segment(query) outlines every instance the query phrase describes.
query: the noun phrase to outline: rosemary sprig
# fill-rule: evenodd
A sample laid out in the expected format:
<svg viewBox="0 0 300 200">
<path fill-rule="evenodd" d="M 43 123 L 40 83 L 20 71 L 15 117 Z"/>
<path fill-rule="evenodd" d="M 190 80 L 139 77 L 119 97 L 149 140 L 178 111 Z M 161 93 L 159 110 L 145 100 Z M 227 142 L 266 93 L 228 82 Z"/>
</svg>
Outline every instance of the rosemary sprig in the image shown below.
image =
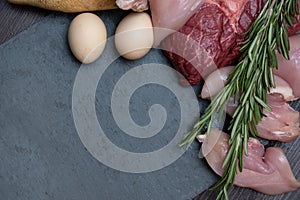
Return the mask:
<svg viewBox="0 0 300 200">
<path fill-rule="evenodd" d="M 220 180 L 212 189 L 221 188 L 217 199 L 229 199 L 227 189 L 233 185 L 237 171 L 237 164 L 239 171 L 242 171 L 243 165 L 243 154 L 248 155 L 248 140 L 250 136 L 257 136 L 257 131 L 256 126 L 263 116 L 264 109 L 271 110 L 267 103 L 267 95 L 271 87 L 275 86 L 273 74 L 273 68 L 278 68 L 276 49 L 288 60 L 290 47 L 289 45 L 287 25 L 293 25 L 293 18 L 299 13 L 298 0 L 268 0 L 260 14 L 245 34 L 246 38 L 240 50 L 241 54 L 240 61 L 228 77 L 226 85 L 211 102 L 201 117 L 192 130 L 185 135 L 183 140 L 179 146 L 187 146 L 192 143 L 199 132 L 206 126 L 209 134 L 212 124 L 212 122 L 216 113 L 223 114 L 226 106 L 231 97 L 237 98 L 240 93 L 239 103 L 232 117 L 229 129 L 231 132 L 229 143 L 230 147 L 222 166 L 225 170 Z"/>
</svg>

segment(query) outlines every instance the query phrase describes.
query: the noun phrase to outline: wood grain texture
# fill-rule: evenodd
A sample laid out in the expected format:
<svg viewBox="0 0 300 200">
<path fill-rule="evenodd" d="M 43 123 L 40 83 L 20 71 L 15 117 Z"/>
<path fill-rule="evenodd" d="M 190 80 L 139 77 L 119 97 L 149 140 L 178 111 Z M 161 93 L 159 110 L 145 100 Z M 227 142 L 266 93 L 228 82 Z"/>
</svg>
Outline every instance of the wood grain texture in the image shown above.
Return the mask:
<svg viewBox="0 0 300 200">
<path fill-rule="evenodd" d="M 49 13 L 49 11 L 32 7 L 26 6 L 17 6 L 10 4 L 5 0 L 1 0 L 0 3 L 0 44 L 4 43 L 6 41 L 14 36 L 18 33 L 24 30 L 33 24 L 39 21 L 40 20 Z"/>
<path fill-rule="evenodd" d="M 9 4 L 4 0 L 0 0 L 0 44 L 3 43 L 40 20 L 45 16 L 51 12 L 46 10 L 24 6 L 18 6 Z M 235 187 L 230 190 L 231 199 L 237 199 L 242 200 L 247 199 L 251 200 L 255 199 L 262 200 L 294 200 L 299 199 L 300 195 L 300 190 L 293 192 L 281 195 L 271 196 L 262 194 L 249 189 Z M 295 175 L 298 180 L 300 177 L 300 138 L 294 142 L 285 144 L 275 143 L 276 146 L 282 147 L 287 156 L 288 160 L 290 161 L 291 167 Z M 193 199 L 196 200 L 208 200 L 215 199 L 217 195 L 217 191 L 211 191 L 207 190 Z M 300 101 L 290 103 L 294 109 L 300 110 Z"/>
</svg>

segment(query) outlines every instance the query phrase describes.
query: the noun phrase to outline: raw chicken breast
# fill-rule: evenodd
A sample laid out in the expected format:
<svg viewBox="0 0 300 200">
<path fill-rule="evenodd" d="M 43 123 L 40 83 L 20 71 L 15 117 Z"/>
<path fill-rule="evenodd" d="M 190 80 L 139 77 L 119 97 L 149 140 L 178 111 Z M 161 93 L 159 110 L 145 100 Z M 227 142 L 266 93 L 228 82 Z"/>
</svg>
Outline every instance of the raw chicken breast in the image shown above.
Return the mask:
<svg viewBox="0 0 300 200">
<path fill-rule="evenodd" d="M 174 31 L 176 31 L 181 28 L 192 15 L 197 11 L 199 6 L 203 0 L 162 0 L 149 0 L 150 7 L 151 11 L 153 26 L 157 28 L 164 28 L 162 29 L 154 29 L 155 40 L 155 44 L 158 45 L 166 36 L 170 34 Z"/>
<path fill-rule="evenodd" d="M 300 45 L 300 35 L 296 35 L 289 38 L 290 44 L 290 60 L 285 60 L 282 55 L 278 55 L 278 70 L 274 70 L 274 74 L 276 74 L 282 78 L 289 83 L 293 90 L 295 96 L 300 96 Z"/>
<path fill-rule="evenodd" d="M 228 76 L 233 69 L 235 67 L 231 66 L 227 66 L 229 67 L 220 68 L 212 72 L 205 80 L 201 93 L 201 98 L 206 99 L 211 99 L 216 95 L 217 95 L 219 91 L 223 88 L 226 82 Z M 295 100 L 300 97 L 300 96 L 294 96 L 293 91 L 291 87 L 288 83 L 288 82 L 284 80 L 280 77 L 276 75 L 274 75 L 275 84 L 276 86 L 275 88 L 271 88 L 270 93 L 277 93 L 282 94 L 285 100 L 288 101 Z M 300 73 L 299 76 L 297 77 L 300 77 Z"/>
<path fill-rule="evenodd" d="M 286 101 L 290 100 L 295 98 L 293 94 L 292 89 L 286 81 L 275 75 L 274 77 L 275 81 L 276 87 L 271 90 L 272 93 L 268 95 L 268 105 L 271 107 L 272 111 L 270 112 L 266 110 L 264 112 L 265 115 L 259 123 L 258 122 L 257 129 L 260 137 L 266 139 L 273 140 L 277 140 L 283 142 L 289 142 L 295 140 L 300 134 L 299 120 L 300 116 L 298 112 L 292 109 Z M 227 78 L 233 67 L 226 67 L 217 70 L 208 76 L 202 90 L 201 95 L 202 98 L 212 98 L 223 88 Z M 232 116 L 238 104 L 231 98 L 226 107 L 226 112 L 231 116 Z"/>
<path fill-rule="evenodd" d="M 300 134 L 299 119 L 300 119 L 299 112 L 295 111 L 284 99 L 282 95 L 278 93 L 268 94 L 268 104 L 272 110 L 271 112 L 264 110 L 265 115 L 257 125 L 258 135 L 259 137 L 270 140 L 275 140 L 283 142 L 290 142 L 295 140 Z M 234 103 L 233 98 L 231 98 L 228 104 L 226 112 L 231 116 L 232 116 L 237 106 L 237 103 Z"/>
<path fill-rule="evenodd" d="M 238 172 L 235 179 L 235 185 L 242 187 L 247 187 L 266 194 L 274 195 L 292 191 L 300 188 L 300 182 L 296 180 L 291 169 L 288 161 L 282 150 L 277 147 L 271 147 L 267 148 L 265 153 L 264 147 L 256 138 L 250 138 L 248 144 L 248 156 L 243 156 L 243 168 L 242 172 Z M 203 142 L 201 150 L 211 168 L 219 175 L 221 176 L 224 171 L 221 166 L 228 151 L 228 143 L 229 135 L 217 129 L 212 129 L 209 135 L 207 133 L 205 140 L 202 136 L 201 142 Z"/>
<path fill-rule="evenodd" d="M 259 137 L 270 140 L 277 140 L 283 142 L 288 142 L 293 141 L 300 135 L 299 120 L 299 113 L 291 108 L 286 102 L 283 98 L 283 96 L 277 93 L 278 94 L 272 94 L 268 95 L 268 105 L 271 107 L 272 111 L 270 112 L 266 110 L 264 111 L 265 117 L 263 117 L 261 121 L 257 124 L 257 128 L 259 135 Z"/>
<path fill-rule="evenodd" d="M 274 78 L 276 87 L 270 89 L 270 94 L 273 94 L 278 93 L 282 95 L 285 101 L 290 101 L 295 100 L 299 98 L 299 96 L 295 97 L 295 96 L 291 87 L 287 82 L 280 77 L 276 75 L 274 75 Z"/>
</svg>

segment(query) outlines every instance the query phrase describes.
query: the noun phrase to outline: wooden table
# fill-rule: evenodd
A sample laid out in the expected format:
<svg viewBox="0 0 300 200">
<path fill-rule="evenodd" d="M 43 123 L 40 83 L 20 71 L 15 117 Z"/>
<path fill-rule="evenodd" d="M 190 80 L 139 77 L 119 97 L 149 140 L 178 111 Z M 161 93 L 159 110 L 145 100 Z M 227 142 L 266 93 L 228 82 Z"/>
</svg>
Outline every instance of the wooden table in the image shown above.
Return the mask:
<svg viewBox="0 0 300 200">
<path fill-rule="evenodd" d="M 35 23 L 43 19 L 43 17 L 48 15 L 51 11 L 25 6 L 12 5 L 8 3 L 4 0 L 0 0 L 0 45 Z M 253 199 L 276 200 L 295 200 L 300 198 L 300 188 L 296 191 L 281 195 L 271 196 L 262 194 L 249 189 L 234 187 L 230 191 L 231 199 L 248 199 L 255 200 Z M 274 145 L 282 147 L 287 156 L 291 166 L 296 178 L 300 179 L 300 138 L 294 142 L 286 144 L 277 143 Z M 207 190 L 193 199 L 196 200 L 206 200 L 215 199 L 217 195 L 217 191 L 211 191 Z M 300 101 L 291 103 L 293 107 L 299 111 L 300 109 Z"/>
</svg>

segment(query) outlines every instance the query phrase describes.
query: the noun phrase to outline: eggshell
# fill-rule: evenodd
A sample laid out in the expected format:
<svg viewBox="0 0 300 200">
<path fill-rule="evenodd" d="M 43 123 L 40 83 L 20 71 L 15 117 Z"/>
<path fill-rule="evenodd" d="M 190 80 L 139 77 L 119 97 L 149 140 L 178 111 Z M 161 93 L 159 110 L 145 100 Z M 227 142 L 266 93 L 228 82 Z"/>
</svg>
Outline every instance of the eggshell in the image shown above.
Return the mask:
<svg viewBox="0 0 300 200">
<path fill-rule="evenodd" d="M 83 63 L 91 63 L 98 59 L 102 53 L 105 47 L 107 37 L 107 33 L 105 25 L 101 19 L 97 15 L 90 13 L 84 13 L 75 17 L 71 23 L 69 28 L 68 35 L 69 45 L 72 52 L 77 59 Z"/>
<path fill-rule="evenodd" d="M 116 30 L 115 39 L 115 44 L 116 48 L 120 55 L 127 59 L 131 60 L 135 60 L 143 57 L 149 52 L 152 47 L 154 39 L 153 32 L 152 22 L 150 16 L 146 13 L 132 13 L 128 15 L 124 18 L 122 20 L 119 24 Z"/>
</svg>

